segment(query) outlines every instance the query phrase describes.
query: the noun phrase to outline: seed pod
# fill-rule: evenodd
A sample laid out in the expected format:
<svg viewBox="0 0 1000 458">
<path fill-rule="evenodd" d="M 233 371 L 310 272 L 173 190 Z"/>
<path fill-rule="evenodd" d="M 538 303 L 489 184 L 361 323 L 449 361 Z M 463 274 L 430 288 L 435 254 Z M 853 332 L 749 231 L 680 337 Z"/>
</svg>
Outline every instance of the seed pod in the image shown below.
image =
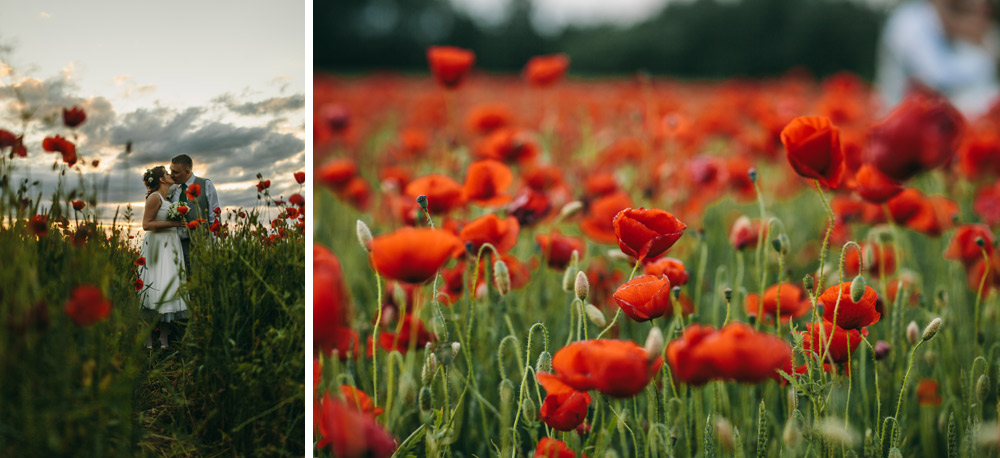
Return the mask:
<svg viewBox="0 0 1000 458">
<path fill-rule="evenodd" d="M 652 360 L 661 355 L 663 350 L 664 340 L 661 330 L 659 328 L 654 326 L 650 331 L 645 342 L 644 348 L 650 360 Z"/>
<path fill-rule="evenodd" d="M 606 326 L 606 319 L 604 315 L 597 307 L 589 303 L 584 306 L 584 311 L 589 321 L 599 327 L 603 327 Z"/>
<path fill-rule="evenodd" d="M 416 201 L 422 210 L 426 212 L 428 207 L 428 199 L 426 195 L 419 195 L 416 199 Z"/>
<path fill-rule="evenodd" d="M 588 296 L 590 287 L 589 282 L 585 273 L 581 271 L 578 272 L 575 280 L 574 289 L 576 297 L 582 301 L 586 300 Z"/>
<path fill-rule="evenodd" d="M 938 331 L 942 323 L 941 317 L 937 317 L 932 320 L 923 331 L 922 340 L 927 341 L 934 337 Z"/>
<path fill-rule="evenodd" d="M 852 280 L 850 290 L 851 300 L 856 303 L 860 301 L 863 297 L 867 287 L 866 283 L 864 279 L 861 275 L 858 275 Z"/>
<path fill-rule="evenodd" d="M 725 299 L 728 302 L 726 303 L 731 302 L 732 298 L 733 292 L 731 288 L 727 287 L 723 291 Z"/>
<path fill-rule="evenodd" d="M 367 252 L 371 252 L 372 248 L 372 244 L 373 238 L 370 228 L 363 221 L 359 219 L 356 224 L 356 233 L 358 240 L 361 245 Z"/>
<path fill-rule="evenodd" d="M 907 340 L 911 345 L 915 345 L 920 337 L 919 334 L 919 330 L 918 326 L 915 321 L 911 321 L 907 327 L 906 332 L 906 336 Z"/>
<path fill-rule="evenodd" d="M 748 173 L 748 176 L 754 184 L 756 182 L 758 178 L 758 171 L 754 168 L 750 168 L 747 173 Z"/>
<path fill-rule="evenodd" d="M 813 290 L 815 281 L 813 276 L 809 275 L 805 275 L 803 279 L 803 284 L 808 292 Z"/>
<path fill-rule="evenodd" d="M 511 283 L 509 271 L 506 263 L 502 260 L 497 260 L 494 264 L 494 279 L 497 289 L 501 295 L 506 295 L 511 290 Z"/>
<path fill-rule="evenodd" d="M 545 372 L 549 373 L 552 372 L 552 355 L 547 351 L 542 351 L 539 355 L 536 364 L 536 372 Z"/>
<path fill-rule="evenodd" d="M 790 243 L 786 234 L 782 233 L 772 240 L 772 246 L 775 250 L 777 252 L 783 255 L 786 254 Z"/>
<path fill-rule="evenodd" d="M 678 299 L 681 293 L 681 287 L 679 286 L 675 286 L 671 288 L 671 290 L 672 296 L 674 300 Z"/>
</svg>

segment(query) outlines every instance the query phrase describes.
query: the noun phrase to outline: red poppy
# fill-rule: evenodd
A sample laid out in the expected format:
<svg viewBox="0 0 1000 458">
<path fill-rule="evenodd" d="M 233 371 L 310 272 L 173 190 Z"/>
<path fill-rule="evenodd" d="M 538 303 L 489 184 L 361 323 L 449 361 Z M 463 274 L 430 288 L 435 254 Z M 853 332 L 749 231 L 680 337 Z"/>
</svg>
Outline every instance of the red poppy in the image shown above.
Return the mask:
<svg viewBox="0 0 1000 458">
<path fill-rule="evenodd" d="M 404 354 L 411 348 L 415 348 L 419 349 L 424 348 L 427 344 L 436 340 L 436 337 L 428 331 L 422 321 L 417 317 L 409 313 L 397 321 L 395 332 L 382 332 L 378 334 L 379 344 L 386 352 L 397 351 Z M 368 355 L 371 357 L 373 350 L 371 339 L 369 339 Z"/>
<path fill-rule="evenodd" d="M 349 385 L 341 385 L 339 388 L 341 393 L 344 398 L 347 405 L 354 408 L 359 412 L 375 417 L 381 415 L 385 409 L 375 407 L 374 403 L 368 395 L 362 391 Z"/>
<path fill-rule="evenodd" d="M 454 256 L 463 252 L 464 247 L 460 239 L 448 231 L 437 229 L 418 229 L 406 227 L 393 232 L 375 237 L 372 242 L 371 259 L 378 273 L 388 278 L 407 283 L 422 283 L 432 278 L 438 270 Z"/>
<path fill-rule="evenodd" d="M 305 182 L 305 172 L 303 171 L 299 171 L 301 172 L 296 172 L 293 174 L 295 181 L 299 184 L 304 184 Z"/>
<path fill-rule="evenodd" d="M 313 244 L 313 276 L 314 280 L 313 303 L 314 342 L 317 347 L 328 352 L 335 348 L 337 343 L 343 344 L 348 307 L 346 286 L 343 279 L 341 265 L 337 257 L 328 249 L 319 244 Z"/>
<path fill-rule="evenodd" d="M 193 200 L 200 196 L 202 190 L 200 185 L 196 184 L 191 184 L 193 185 L 188 186 L 185 192 L 189 200 Z M 270 181 L 266 181 L 267 184 L 269 187 Z"/>
<path fill-rule="evenodd" d="M 87 205 L 81 200 L 75 200 L 70 203 L 75 211 L 80 211 Z"/>
<path fill-rule="evenodd" d="M 292 205 L 296 205 L 298 207 L 304 207 L 305 201 L 304 197 L 300 193 L 296 193 L 291 195 L 288 199 L 288 203 Z M 215 210 L 219 210 L 218 208 Z"/>
<path fill-rule="evenodd" d="M 625 314 L 634 320 L 639 322 L 646 321 L 665 315 L 671 316 L 673 312 L 671 305 L 671 285 L 667 277 L 657 277 L 650 275 L 643 275 L 634 278 L 621 286 L 616 290 L 613 296 L 617 304 Z"/>
<path fill-rule="evenodd" d="M 584 183 L 584 191 L 586 195 L 594 198 L 614 193 L 620 189 L 617 179 L 613 173 L 601 172 L 589 174 Z"/>
<path fill-rule="evenodd" d="M 70 109 L 63 108 L 62 114 L 65 126 L 73 129 L 83 123 L 86 119 L 86 115 L 83 109 L 74 106 Z"/>
<path fill-rule="evenodd" d="M 691 385 L 702 385 L 712 380 L 732 380 L 745 383 L 755 383 L 778 378 L 777 370 L 784 368 L 792 356 L 792 348 L 780 338 L 761 332 L 754 331 L 750 326 L 736 322 L 717 330 L 709 326 L 694 324 L 688 326 L 681 337 L 671 342 L 667 347 L 667 356 L 674 374 L 679 379 Z"/>
<path fill-rule="evenodd" d="M 537 380 L 545 389 L 547 394 L 540 408 L 540 418 L 549 426 L 560 431 L 571 431 L 581 424 L 586 418 L 591 398 L 588 393 L 577 391 L 564 383 L 556 376 L 544 372 L 537 374 Z"/>
<path fill-rule="evenodd" d="M 528 169 L 522 171 L 521 176 L 527 186 L 536 191 L 547 191 L 564 185 L 563 170 L 556 166 L 550 165 L 536 165 Z"/>
<path fill-rule="evenodd" d="M 618 239 L 614 222 L 618 214 L 623 210 L 632 206 L 632 199 L 625 192 L 618 192 L 598 198 L 590 203 L 588 211 L 584 218 L 580 223 L 581 231 L 593 241 L 603 244 L 615 244 Z"/>
<path fill-rule="evenodd" d="M 507 107 L 501 104 L 485 104 L 474 107 L 466 117 L 466 123 L 469 129 L 475 133 L 486 134 L 500 128 L 509 126 L 513 124 L 513 115 Z"/>
<path fill-rule="evenodd" d="M 439 85 L 449 89 L 453 89 L 458 87 L 469 72 L 475 61 L 475 56 L 473 52 L 461 48 L 446 46 L 430 46 L 427 51 L 427 56 L 431 71 Z"/>
<path fill-rule="evenodd" d="M 186 205 L 182 205 L 177 207 L 177 211 L 179 215 L 184 216 L 188 213 L 190 208 Z"/>
<path fill-rule="evenodd" d="M 41 238 L 46 236 L 48 231 L 47 219 L 47 215 L 34 215 L 28 222 L 28 227 L 30 231 L 38 237 Z"/>
<path fill-rule="evenodd" d="M 799 332 L 803 337 L 803 347 L 806 352 L 810 351 L 817 357 L 821 357 L 826 351 L 829 359 L 836 363 L 844 363 L 849 361 L 849 356 L 854 354 L 863 337 L 857 329 L 846 330 L 838 326 L 834 326 L 829 320 L 822 318 L 822 325 L 815 323 L 806 324 L 807 331 Z M 814 342 L 824 342 L 824 335 L 826 344 L 814 345 Z"/>
<path fill-rule="evenodd" d="M 135 281 L 135 290 L 137 291 L 141 291 L 144 285 L 143 281 L 142 280 L 137 278 Z"/>
<path fill-rule="evenodd" d="M 538 155 L 540 148 L 534 139 L 528 132 L 512 128 L 498 128 L 477 144 L 476 151 L 479 156 L 485 159 L 492 159 L 507 163 L 519 163 L 524 164 L 530 162 Z"/>
<path fill-rule="evenodd" d="M 965 128 L 965 122 L 961 114 L 942 97 L 915 92 L 904 99 L 885 120 L 870 129 L 869 138 L 868 159 L 887 177 L 900 181 L 904 181 L 921 172 L 933 169 L 948 162 L 960 145 L 962 134 Z"/>
<path fill-rule="evenodd" d="M 112 304 L 104 295 L 103 291 L 96 286 L 90 285 L 80 285 L 75 288 L 65 306 L 65 311 L 78 326 L 87 327 L 105 319 L 110 315 Z"/>
<path fill-rule="evenodd" d="M 486 243 L 491 243 L 501 254 L 510 251 L 516 244 L 520 228 L 516 219 L 512 217 L 501 219 L 494 214 L 488 214 L 469 223 L 460 231 L 459 237 L 463 242 L 472 243 L 473 249 L 478 251 L 480 247 Z"/>
<path fill-rule="evenodd" d="M 781 131 L 780 138 L 786 149 L 788 161 L 796 172 L 801 176 L 818 180 L 820 184 L 832 189 L 839 187 L 845 172 L 844 158 L 839 139 L 839 131 L 828 118 L 815 116 L 802 116 L 794 119 Z"/>
<path fill-rule="evenodd" d="M 879 321 L 881 315 L 876 306 L 878 296 L 874 289 L 869 286 L 865 286 L 865 290 L 859 302 L 854 302 L 851 297 L 851 282 L 845 282 L 828 288 L 818 299 L 817 303 L 824 306 L 824 318 L 844 329 L 857 329 L 869 326 Z"/>
<path fill-rule="evenodd" d="M 4 129 L 0 129 L 0 149 L 11 147 L 13 147 L 17 144 L 18 138 L 14 133 Z"/>
<path fill-rule="evenodd" d="M 576 458 L 576 454 L 563 442 L 550 437 L 542 437 L 537 444 L 534 458 Z"/>
<path fill-rule="evenodd" d="M 410 127 L 400 130 L 399 135 L 399 140 L 402 150 L 411 156 L 415 156 L 423 152 L 428 148 L 429 140 L 426 133 L 422 129 Z"/>
<path fill-rule="evenodd" d="M 197 229 L 197 228 L 207 221 L 203 218 L 198 218 L 187 223 L 187 228 L 191 230 Z"/>
<path fill-rule="evenodd" d="M 507 213 L 517 219 L 521 226 L 531 226 L 541 220 L 551 212 L 551 203 L 548 197 L 543 193 L 529 188 L 525 188 L 516 194 L 506 208 Z"/>
<path fill-rule="evenodd" d="M 564 271 L 571 261 L 573 251 L 578 251 L 578 259 L 582 259 L 586 253 L 586 245 L 584 241 L 579 238 L 564 236 L 557 230 L 553 230 L 551 234 L 537 234 L 536 239 L 543 257 L 551 268 Z"/>
<path fill-rule="evenodd" d="M 741 216 L 734 222 L 729 235 L 729 239 L 734 248 L 738 251 L 748 247 L 753 248 L 757 246 L 762 223 L 758 220 L 751 221 L 747 216 Z"/>
<path fill-rule="evenodd" d="M 508 167 L 499 161 L 491 160 L 484 160 L 471 163 L 468 168 L 463 189 L 465 199 L 471 200 L 482 206 L 496 206 L 509 202 L 511 197 L 502 194 L 510 185 L 513 180 L 513 175 Z"/>
<path fill-rule="evenodd" d="M 660 276 L 664 275 L 669 279 L 671 286 L 682 286 L 688 283 L 689 275 L 682 261 L 675 258 L 664 257 L 645 264 L 643 272 L 647 275 Z"/>
<path fill-rule="evenodd" d="M 994 226 L 1000 224 L 1000 182 L 996 183 L 997 184 L 984 186 L 976 192 L 973 208 L 976 214 L 980 216 L 987 225 Z"/>
<path fill-rule="evenodd" d="M 370 188 L 366 180 L 359 176 L 356 176 L 349 180 L 349 181 L 341 191 L 340 196 L 354 207 L 361 210 L 365 210 L 370 202 L 371 192 Z"/>
<path fill-rule="evenodd" d="M 983 294 L 987 294 L 992 287 L 1000 286 L 1000 256 L 989 256 L 989 259 L 980 259 L 966 269 L 968 288 L 972 291 L 978 291 L 982 282 Z M 986 278 L 984 283 L 983 281 L 984 275 Z M 989 266 L 988 272 L 987 265 Z"/>
<path fill-rule="evenodd" d="M 63 160 L 66 163 L 70 166 L 72 166 L 77 162 L 76 145 L 61 136 L 57 135 L 53 137 L 46 137 L 43 141 L 42 145 L 44 150 L 50 152 L 58 152 L 62 154 Z"/>
<path fill-rule="evenodd" d="M 945 258 L 958 261 L 967 267 L 983 259 L 983 250 L 990 257 L 994 252 L 994 238 L 988 226 L 981 224 L 965 225 L 958 227 L 944 254 Z M 984 246 L 980 247 L 976 242 L 977 238 L 982 238 Z"/>
<path fill-rule="evenodd" d="M 524 70 L 524 76 L 527 81 L 533 85 L 543 87 L 552 85 L 560 80 L 565 74 L 569 66 L 569 58 L 564 54 L 554 54 L 556 55 L 538 56 L 529 59 Z"/>
<path fill-rule="evenodd" d="M 316 172 L 319 183 L 335 191 L 342 189 L 351 179 L 357 175 L 357 166 L 353 160 L 344 158 L 345 159 L 334 159 L 322 165 Z"/>
<path fill-rule="evenodd" d="M 459 207 L 464 203 L 462 186 L 446 175 L 432 174 L 414 180 L 405 187 L 405 194 L 413 200 L 424 194 L 427 198 L 427 210 L 432 214 L 445 214 L 455 208 Z"/>
<path fill-rule="evenodd" d="M 146 259 L 143 257 L 139 257 L 134 261 L 134 265 L 139 266 L 145 266 L 146 264 Z"/>
<path fill-rule="evenodd" d="M 890 275 L 894 273 L 896 269 L 896 263 L 894 249 L 891 245 L 884 246 L 878 243 L 862 243 L 860 252 L 863 254 L 864 266 L 865 270 L 872 278 L 881 278 L 882 274 Z M 855 249 L 849 249 L 845 255 L 844 260 L 845 275 L 852 277 L 858 274 L 860 269 L 859 258 L 859 251 Z"/>
<path fill-rule="evenodd" d="M 780 317 L 783 323 L 794 318 L 798 318 L 806 314 L 811 308 L 811 302 L 801 287 L 793 283 L 783 282 L 780 286 L 780 292 L 777 284 L 765 289 L 762 305 L 758 294 L 754 293 L 748 294 L 745 301 L 747 313 L 757 316 L 765 321 L 772 320 L 777 315 L 780 305 Z M 759 316 L 761 305 L 763 309 L 763 317 Z"/>
<path fill-rule="evenodd" d="M 920 383 L 917 385 L 916 392 L 918 400 L 918 404 L 922 406 L 938 406 L 942 404 L 942 399 L 939 393 L 939 385 L 936 381 L 929 379 L 922 379 Z"/>
<path fill-rule="evenodd" d="M 326 393 L 316 409 L 318 418 L 316 422 L 320 438 L 316 445 L 318 449 L 330 448 L 334 456 L 341 458 L 389 458 L 396 449 L 395 441 L 391 435 L 382 428 L 372 416 L 364 414 L 346 402 L 335 399 Z"/>
<path fill-rule="evenodd" d="M 671 248 L 681 236 L 687 226 L 670 213 L 660 209 L 628 208 L 618 213 L 613 220 L 613 225 L 617 238 L 618 244 L 622 252 L 640 260 L 648 258 L 654 258 Z"/>
<path fill-rule="evenodd" d="M 623 398 L 634 396 L 643 390 L 662 366 L 663 360 L 660 355 L 649 355 L 642 347 L 631 341 L 600 339 L 574 342 L 556 352 L 552 361 L 552 366 L 556 376 L 564 383 L 578 391 L 587 391 L 595 389 L 610 397 Z"/>
<path fill-rule="evenodd" d="M 959 153 L 959 170 L 969 178 L 979 178 L 990 175 L 1000 175 L 1000 135 L 992 123 L 979 123 L 981 124 L 966 132 Z"/>
<path fill-rule="evenodd" d="M 865 200 L 869 202 L 881 204 L 886 202 L 903 191 L 903 187 L 896 181 L 883 174 L 878 168 L 870 164 L 865 164 L 860 167 L 855 175 L 855 191 Z"/>
<path fill-rule="evenodd" d="M 271 180 L 262 180 L 257 183 L 256 187 L 258 192 L 263 192 L 264 190 L 269 188 L 271 184 Z"/>
</svg>

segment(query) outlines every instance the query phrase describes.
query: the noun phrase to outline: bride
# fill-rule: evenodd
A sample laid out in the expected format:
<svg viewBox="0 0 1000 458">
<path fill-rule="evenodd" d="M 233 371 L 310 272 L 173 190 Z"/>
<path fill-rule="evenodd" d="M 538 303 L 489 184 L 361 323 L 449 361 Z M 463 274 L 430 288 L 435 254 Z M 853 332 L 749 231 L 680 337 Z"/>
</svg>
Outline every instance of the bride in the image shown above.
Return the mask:
<svg viewBox="0 0 1000 458">
<path fill-rule="evenodd" d="M 166 197 L 168 190 L 175 183 L 164 166 L 158 166 L 146 171 L 143 177 L 144 184 L 148 190 L 141 227 L 146 231 L 142 247 L 142 255 L 146 261 L 145 268 L 141 270 L 140 277 L 146 289 L 143 298 L 143 308 L 151 310 L 159 314 L 161 348 L 168 348 L 168 327 L 165 323 L 187 317 L 187 307 L 185 301 L 178 293 L 179 287 L 184 281 L 184 273 L 180 266 L 183 261 L 182 247 L 177 228 L 185 225 L 184 221 L 169 221 L 167 215 L 171 203 Z M 146 348 L 152 348 L 150 335 L 146 340 Z"/>
</svg>

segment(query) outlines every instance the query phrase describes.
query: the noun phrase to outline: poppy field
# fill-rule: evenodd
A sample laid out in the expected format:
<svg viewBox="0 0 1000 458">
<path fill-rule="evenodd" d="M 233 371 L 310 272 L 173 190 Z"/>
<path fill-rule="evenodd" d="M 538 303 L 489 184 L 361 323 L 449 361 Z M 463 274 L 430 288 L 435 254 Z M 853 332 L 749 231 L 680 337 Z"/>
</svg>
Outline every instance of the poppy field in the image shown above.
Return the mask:
<svg viewBox="0 0 1000 458">
<path fill-rule="evenodd" d="M 798 73 L 770 80 L 679 81 L 642 75 L 602 79 L 567 78 L 568 59 L 561 55 L 534 57 L 521 75 L 489 75 L 474 71 L 475 55 L 463 49 L 431 47 L 427 54 L 431 76 L 316 74 L 314 88 L 314 372 L 311 377 L 317 456 L 608 457 L 698 456 L 819 457 L 998 456 L 998 392 L 1000 255 L 993 232 L 1000 224 L 1000 107 L 979 118 L 966 118 L 938 95 L 918 88 L 898 107 L 880 107 L 868 82 L 846 73 L 819 79 Z"/>
<path fill-rule="evenodd" d="M 139 276 L 147 261 L 140 253 L 142 211 L 123 203 L 110 219 L 101 218 L 107 180 L 133 180 L 137 200 L 143 197 L 140 173 L 92 172 L 100 165 L 93 152 L 85 150 L 75 128 L 86 120 L 84 109 L 66 108 L 56 126 L 10 129 L 0 125 L 0 254 L 0 374 L 0 456 L 297 456 L 304 445 L 304 265 L 303 196 L 270 196 L 268 179 L 245 191 L 258 194 L 256 207 L 221 210 L 218 224 L 191 222 L 193 270 L 181 287 L 190 315 L 185 321 L 165 323 L 141 309 L 147 287 Z M 60 182 L 51 194 L 24 172 L 26 161 L 49 161 Z M 169 328 L 172 337 L 168 348 L 146 348 L 145 339 Z M 272 179 L 304 182 L 304 174 Z"/>
</svg>

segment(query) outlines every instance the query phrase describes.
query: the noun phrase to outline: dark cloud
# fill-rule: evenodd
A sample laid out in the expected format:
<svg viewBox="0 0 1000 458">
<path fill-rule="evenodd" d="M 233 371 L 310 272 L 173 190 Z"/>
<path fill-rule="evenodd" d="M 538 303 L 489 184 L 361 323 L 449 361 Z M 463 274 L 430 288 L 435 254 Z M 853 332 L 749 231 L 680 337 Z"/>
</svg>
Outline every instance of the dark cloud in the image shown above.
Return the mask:
<svg viewBox="0 0 1000 458">
<path fill-rule="evenodd" d="M 296 94 L 285 97 L 275 97 L 261 101 L 251 102 L 240 102 L 236 97 L 231 94 L 225 94 L 214 99 L 213 102 L 223 105 L 232 112 L 246 116 L 276 115 L 285 112 L 301 110 L 305 108 L 305 98 L 303 94 Z"/>
<path fill-rule="evenodd" d="M 79 144 L 81 148 L 105 146 L 103 140 L 107 135 L 108 129 L 115 123 L 116 114 L 110 101 L 104 97 L 95 97 L 85 98 L 74 95 L 78 88 L 65 76 L 43 80 L 32 78 L 24 78 L 15 85 L 0 88 L 0 101 L 5 119 L 18 120 L 24 117 L 41 122 L 43 126 L 55 133 L 65 135 L 68 130 L 62 126 L 62 112 L 64 108 L 78 107 L 84 109 L 88 118 L 77 130 L 87 139 Z"/>
</svg>

